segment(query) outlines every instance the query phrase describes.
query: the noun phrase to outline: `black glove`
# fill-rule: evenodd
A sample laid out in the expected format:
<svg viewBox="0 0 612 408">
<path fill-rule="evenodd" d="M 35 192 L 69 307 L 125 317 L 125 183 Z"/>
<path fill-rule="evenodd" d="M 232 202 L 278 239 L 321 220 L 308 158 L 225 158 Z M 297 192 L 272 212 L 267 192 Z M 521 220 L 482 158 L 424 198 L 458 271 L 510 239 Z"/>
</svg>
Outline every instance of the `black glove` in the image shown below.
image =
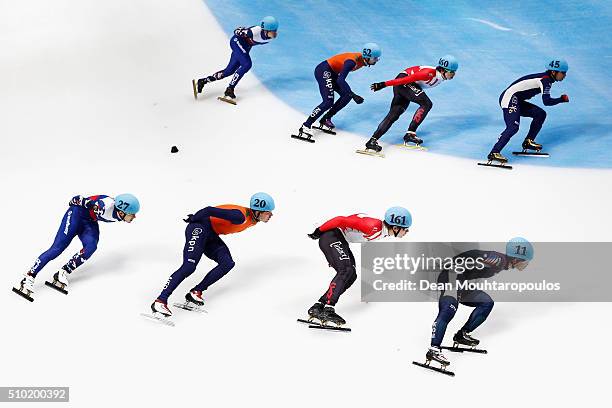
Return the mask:
<svg viewBox="0 0 612 408">
<path fill-rule="evenodd" d="M 364 98 L 356 94 L 352 94 L 352 99 L 358 104 L 362 104 L 364 102 Z"/>
<path fill-rule="evenodd" d="M 569 102 L 569 96 L 565 94 L 564 94 L 562 95 L 561 96 L 562 102 L 567 103 Z"/>
<path fill-rule="evenodd" d="M 307 234 L 309 238 L 315 240 L 319 239 L 322 233 L 319 228 L 316 228 L 311 234 Z"/>
<path fill-rule="evenodd" d="M 187 223 L 191 223 L 192 221 L 193 214 L 189 214 L 186 219 L 183 219 L 183 221 Z"/>
<path fill-rule="evenodd" d="M 384 82 L 377 82 L 379 83 L 375 83 L 371 84 L 370 89 L 375 92 L 385 88 L 386 86 Z"/>
</svg>

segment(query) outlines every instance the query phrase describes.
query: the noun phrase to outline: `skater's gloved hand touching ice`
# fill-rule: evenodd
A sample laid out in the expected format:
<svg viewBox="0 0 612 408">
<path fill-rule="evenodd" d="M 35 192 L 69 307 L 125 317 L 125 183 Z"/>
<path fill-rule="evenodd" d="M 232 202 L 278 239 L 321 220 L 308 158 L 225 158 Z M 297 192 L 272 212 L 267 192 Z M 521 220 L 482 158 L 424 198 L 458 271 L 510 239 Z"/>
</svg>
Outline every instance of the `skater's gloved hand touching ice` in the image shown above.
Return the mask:
<svg viewBox="0 0 612 408">
<path fill-rule="evenodd" d="M 567 103 L 569 102 L 569 96 L 566 94 L 562 94 L 564 95 L 561 95 L 562 102 Z"/>
<path fill-rule="evenodd" d="M 375 83 L 371 84 L 370 89 L 375 92 L 385 88 L 386 86 L 384 82 L 377 82 L 379 83 Z"/>
</svg>

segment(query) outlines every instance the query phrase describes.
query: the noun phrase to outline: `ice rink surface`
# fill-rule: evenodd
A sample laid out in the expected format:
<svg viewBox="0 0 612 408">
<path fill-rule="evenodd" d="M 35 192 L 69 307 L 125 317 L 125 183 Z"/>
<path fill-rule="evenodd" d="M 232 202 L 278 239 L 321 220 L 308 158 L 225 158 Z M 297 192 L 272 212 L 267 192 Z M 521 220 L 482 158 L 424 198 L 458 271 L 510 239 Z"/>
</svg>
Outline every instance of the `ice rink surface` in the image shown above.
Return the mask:
<svg viewBox="0 0 612 408">
<path fill-rule="evenodd" d="M 588 162 L 532 166 L 522 159 L 511 172 L 479 168 L 472 160 L 433 150 L 423 154 L 388 147 L 385 160 L 353 153 L 365 141 L 358 127 L 307 144 L 288 138 L 305 118 L 300 106 L 288 103 L 269 77 L 260 80 L 259 58 L 291 36 L 290 27 L 282 24 L 278 42 L 252 50 L 256 69 L 239 84 L 237 107 L 216 101 L 227 83 L 214 84 L 197 103 L 192 97 L 190 80 L 213 72 L 228 62 L 227 26 L 251 24 L 277 10 L 258 10 L 255 16 L 220 22 L 201 0 L 159 1 L 0 1 L 0 132 L 3 140 L 0 161 L 3 272 L 0 276 L 2 321 L 0 386 L 71 386 L 71 407 L 137 406 L 162 407 L 192 404 L 216 407 L 256 406 L 312 406 L 382 407 L 424 403 L 467 404 L 474 407 L 602 405 L 606 397 L 608 354 L 603 347 L 610 336 L 610 303 L 499 303 L 477 333 L 489 355 L 450 355 L 455 379 L 420 370 L 410 363 L 424 357 L 437 307 L 434 303 L 361 304 L 358 284 L 344 295 L 336 308 L 354 330 L 349 334 L 312 331 L 295 323 L 326 288 L 332 276 L 316 244 L 305 236 L 315 225 L 336 215 L 362 212 L 381 217 L 388 206 L 403 205 L 411 210 L 414 221 L 407 241 L 503 241 L 521 235 L 533 241 L 610 241 L 611 170 L 591 168 Z M 181 259 L 185 215 L 208 205 L 227 203 L 246 204 L 252 192 L 268 191 L 278 204 L 271 222 L 225 239 L 238 265 L 207 292 L 207 315 L 197 315 L 175 310 L 175 328 L 157 325 L 141 318 Z M 42 271 L 36 282 L 35 303 L 29 303 L 11 293 L 9 289 L 51 243 L 69 199 L 76 194 L 117 194 L 129 191 L 139 197 L 143 208 L 133 224 L 102 225 L 97 254 L 71 277 L 70 295 L 64 296 L 45 287 L 43 282 L 79 248 L 78 241 Z M 438 125 L 447 127 L 443 116 L 463 115 L 460 105 L 449 115 L 452 100 L 440 101 L 440 96 L 460 83 L 434 89 L 437 113 L 427 125 L 432 137 Z M 176 302 L 213 264 L 202 260 L 197 270 L 170 299 Z M 372 119 L 363 118 L 362 128 L 374 128 L 386 111 L 387 97 L 372 103 Z M 565 121 L 561 109 L 571 108 L 576 119 L 582 107 L 578 104 L 551 108 L 549 130 Z M 295 92 L 309 92 L 309 106 L 317 103 L 314 81 L 305 79 Z M 446 335 L 462 326 L 470 310 L 461 306 Z M 578 89 L 579 71 L 572 62 L 565 90 Z M 493 128 L 499 128 L 501 118 L 487 109 Z M 371 72 L 356 82 L 364 88 L 373 77 Z M 303 62 L 309 71 L 323 56 Z M 394 73 L 398 65 L 384 63 L 386 73 Z M 171 156 L 170 146 L 178 145 L 180 153 Z M 358 108 L 349 104 L 346 119 Z M 497 86 L 487 98 L 497 100 Z M 465 72 L 471 62 L 462 54 Z M 590 108 L 582 114 L 596 119 Z"/>
</svg>

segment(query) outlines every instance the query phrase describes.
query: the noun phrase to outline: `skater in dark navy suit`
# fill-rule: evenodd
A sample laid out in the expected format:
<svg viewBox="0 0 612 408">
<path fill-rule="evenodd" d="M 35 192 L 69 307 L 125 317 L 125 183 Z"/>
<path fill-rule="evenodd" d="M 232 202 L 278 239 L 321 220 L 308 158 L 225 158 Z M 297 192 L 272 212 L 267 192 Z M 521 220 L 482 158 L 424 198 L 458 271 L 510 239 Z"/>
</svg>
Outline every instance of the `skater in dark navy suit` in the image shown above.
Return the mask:
<svg viewBox="0 0 612 408">
<path fill-rule="evenodd" d="M 507 158 L 500 153 L 510 140 L 518 131 L 521 117 L 531 117 L 532 121 L 526 137 L 522 145 L 523 149 L 538 151 L 542 150 L 542 145 L 535 142 L 535 138 L 541 129 L 546 117 L 546 112 L 541 108 L 527 101 L 538 94 L 542 93 L 542 100 L 545 107 L 569 102 L 569 96 L 564 94 L 557 98 L 550 97 L 550 90 L 553 84 L 564 80 L 568 69 L 567 61 L 560 59 L 553 59 L 546 65 L 547 71 L 523 76 L 515 81 L 500 95 L 499 102 L 502 109 L 506 127 L 488 156 L 488 160 L 503 163 L 507 163 Z"/>
<path fill-rule="evenodd" d="M 486 320 L 492 310 L 494 303 L 493 299 L 485 292 L 481 290 L 460 289 L 455 291 L 443 291 L 438 302 L 439 312 L 432 326 L 431 346 L 426 354 L 426 360 L 434 360 L 446 366 L 451 362 L 442 354 L 441 347 L 447 326 L 454 316 L 460 303 L 466 306 L 474 308 L 467 321 L 463 326 L 453 337 L 453 341 L 458 344 L 473 347 L 479 344 L 478 340 L 469 335 Z M 454 257 L 455 261 L 461 257 L 461 265 L 478 265 L 467 269 L 461 273 L 446 271 L 442 272 L 438 278 L 438 283 L 459 282 L 489 278 L 505 270 L 512 269 L 524 270 L 533 256 L 533 246 L 523 238 L 514 238 L 507 243 L 505 254 L 493 251 L 475 250 L 466 251 Z M 465 259 L 470 259 L 469 264 Z"/>
</svg>

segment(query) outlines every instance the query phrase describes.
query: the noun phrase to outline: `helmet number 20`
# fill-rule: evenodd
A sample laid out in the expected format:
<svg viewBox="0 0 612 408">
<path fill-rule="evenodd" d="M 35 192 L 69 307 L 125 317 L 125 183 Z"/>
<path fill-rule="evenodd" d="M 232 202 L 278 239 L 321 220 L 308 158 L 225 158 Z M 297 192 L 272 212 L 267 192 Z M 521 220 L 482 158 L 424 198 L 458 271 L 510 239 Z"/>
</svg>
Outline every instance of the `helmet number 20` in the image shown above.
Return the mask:
<svg viewBox="0 0 612 408">
<path fill-rule="evenodd" d="M 258 198 L 255 198 L 254 201 L 254 206 L 260 208 L 265 208 L 266 206 L 266 201 Z"/>
</svg>

